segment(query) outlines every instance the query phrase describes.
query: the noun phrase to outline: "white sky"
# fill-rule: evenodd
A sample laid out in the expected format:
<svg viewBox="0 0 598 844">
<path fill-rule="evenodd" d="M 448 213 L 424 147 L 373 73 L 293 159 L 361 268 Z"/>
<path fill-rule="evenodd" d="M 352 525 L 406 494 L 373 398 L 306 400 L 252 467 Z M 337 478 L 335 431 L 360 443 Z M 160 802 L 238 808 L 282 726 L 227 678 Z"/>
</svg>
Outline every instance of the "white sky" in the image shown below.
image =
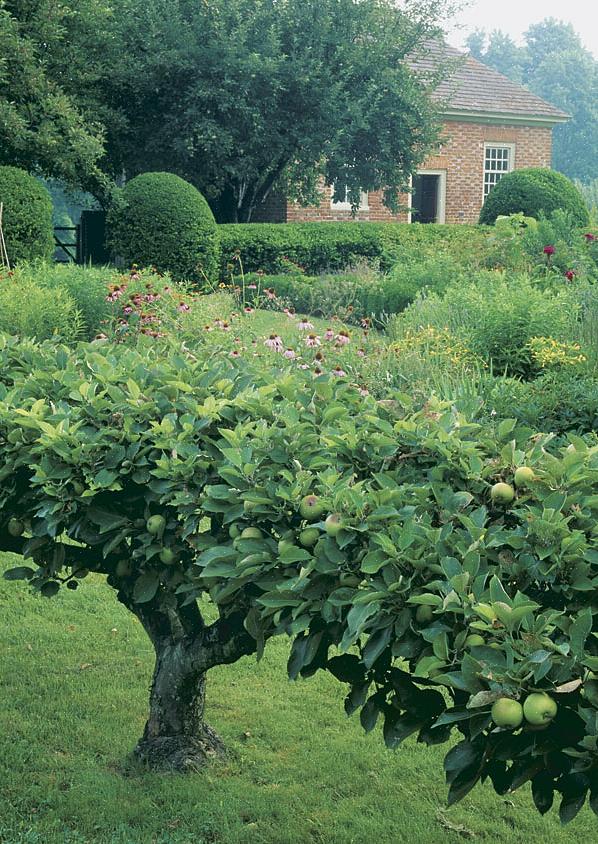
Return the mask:
<svg viewBox="0 0 598 844">
<path fill-rule="evenodd" d="M 456 47 L 462 47 L 468 34 L 476 28 L 488 30 L 499 29 L 509 33 L 518 43 L 529 25 L 550 17 L 572 24 L 585 46 L 598 58 L 598 0 L 522 0 L 469 0 L 467 7 L 453 18 L 455 28 L 449 32 L 448 41 Z"/>
</svg>

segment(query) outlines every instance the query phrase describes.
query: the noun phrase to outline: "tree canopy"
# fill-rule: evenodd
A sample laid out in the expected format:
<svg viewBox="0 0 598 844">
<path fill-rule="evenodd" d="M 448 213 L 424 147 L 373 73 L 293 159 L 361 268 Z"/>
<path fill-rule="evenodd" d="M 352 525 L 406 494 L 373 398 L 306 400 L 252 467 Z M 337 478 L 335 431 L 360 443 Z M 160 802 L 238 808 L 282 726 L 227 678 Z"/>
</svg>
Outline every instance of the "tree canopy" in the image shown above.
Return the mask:
<svg viewBox="0 0 598 844">
<path fill-rule="evenodd" d="M 103 149 L 101 128 L 84 114 L 69 91 L 70 86 L 81 88 L 84 84 L 85 55 L 81 51 L 81 33 L 91 30 L 93 22 L 97 23 L 100 6 L 92 2 L 58 4 L 45 0 L 32 0 L 26 3 L 0 0 L 0 164 L 12 165 L 62 179 L 67 183 L 92 187 L 98 192 L 104 180 L 97 165 Z"/>
<path fill-rule="evenodd" d="M 194 184 L 210 201 L 220 221 L 248 221 L 256 207 L 278 186 L 300 200 L 314 199 L 320 179 L 335 184 L 343 197 L 346 188 L 357 206 L 361 189 L 385 188 L 391 206 L 436 138 L 435 113 L 424 82 L 417 80 L 402 60 L 434 33 L 445 5 L 443 0 L 398 5 L 390 0 L 212 0 L 199 4 L 190 0 L 114 0 L 105 74 L 91 90 L 106 129 L 107 166 L 115 176 L 125 173 L 128 179 L 145 170 L 170 170 Z"/>
<path fill-rule="evenodd" d="M 525 43 L 520 47 L 504 32 L 496 30 L 489 34 L 478 30 L 469 37 L 468 46 L 472 55 L 515 81 L 524 84 L 532 91 L 570 114 L 572 118 L 569 123 L 556 127 L 554 131 L 553 166 L 571 178 L 589 182 L 598 176 L 598 62 L 582 44 L 580 38 L 571 25 L 549 18 L 530 27 L 525 34 Z"/>
</svg>

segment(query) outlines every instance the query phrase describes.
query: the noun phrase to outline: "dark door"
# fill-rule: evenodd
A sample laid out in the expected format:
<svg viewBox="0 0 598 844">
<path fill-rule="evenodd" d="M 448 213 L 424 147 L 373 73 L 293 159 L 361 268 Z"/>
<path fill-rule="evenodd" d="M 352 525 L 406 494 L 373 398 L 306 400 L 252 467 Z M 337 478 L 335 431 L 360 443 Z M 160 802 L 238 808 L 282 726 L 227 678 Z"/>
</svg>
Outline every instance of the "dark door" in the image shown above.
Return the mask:
<svg viewBox="0 0 598 844">
<path fill-rule="evenodd" d="M 436 175 L 423 174 L 413 176 L 412 209 L 412 221 L 422 223 L 436 223 L 438 220 L 438 212 L 440 185 L 440 176 Z"/>
</svg>

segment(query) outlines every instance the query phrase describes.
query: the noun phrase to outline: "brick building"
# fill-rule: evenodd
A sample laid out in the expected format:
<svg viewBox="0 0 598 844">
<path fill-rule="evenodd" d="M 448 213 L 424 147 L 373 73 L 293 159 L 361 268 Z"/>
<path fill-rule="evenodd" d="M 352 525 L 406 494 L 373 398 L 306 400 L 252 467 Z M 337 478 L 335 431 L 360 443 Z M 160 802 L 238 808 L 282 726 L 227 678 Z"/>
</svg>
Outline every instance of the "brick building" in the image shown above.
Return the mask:
<svg viewBox="0 0 598 844">
<path fill-rule="evenodd" d="M 526 167 L 551 167 L 552 127 L 568 120 L 568 115 L 492 69 L 450 47 L 444 46 L 431 49 L 426 56 L 411 63 L 415 70 L 425 72 L 433 70 L 439 59 L 461 59 L 452 74 L 438 86 L 434 95 L 441 108 L 444 129 L 442 143 L 436 154 L 427 159 L 414 179 L 412 193 L 402 198 L 407 210 L 394 214 L 383 204 L 381 192 L 363 193 L 360 210 L 353 217 L 349 203 L 333 202 L 331 186 L 323 186 L 321 203 L 317 206 L 302 207 L 279 195 L 272 195 L 254 215 L 254 221 L 288 222 L 361 220 L 366 221 L 476 223 L 486 195 L 505 172 Z"/>
</svg>

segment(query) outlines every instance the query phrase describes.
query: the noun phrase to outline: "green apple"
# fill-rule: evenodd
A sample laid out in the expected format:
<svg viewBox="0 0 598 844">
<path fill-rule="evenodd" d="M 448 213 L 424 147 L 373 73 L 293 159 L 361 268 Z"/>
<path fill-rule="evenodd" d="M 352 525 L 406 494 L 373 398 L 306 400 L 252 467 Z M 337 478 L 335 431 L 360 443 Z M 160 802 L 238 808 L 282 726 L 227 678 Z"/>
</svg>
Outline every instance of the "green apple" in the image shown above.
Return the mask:
<svg viewBox="0 0 598 844">
<path fill-rule="evenodd" d="M 477 634 L 471 634 L 466 637 L 464 645 L 467 647 L 474 647 L 481 646 L 485 645 L 485 640 L 481 635 Z"/>
<path fill-rule="evenodd" d="M 241 531 L 237 525 L 235 524 L 231 524 L 228 531 L 230 539 L 235 539 L 239 537 L 241 533 Z"/>
<path fill-rule="evenodd" d="M 514 482 L 517 487 L 527 486 L 531 482 L 534 480 L 535 476 L 534 472 L 532 468 L 527 466 L 521 466 L 516 469 L 514 476 Z"/>
<path fill-rule="evenodd" d="M 527 721 L 531 724 L 537 726 L 545 726 L 553 720 L 557 713 L 558 707 L 556 702 L 547 694 L 543 692 L 537 692 L 529 695 L 524 702 L 523 707 L 523 712 Z"/>
<path fill-rule="evenodd" d="M 240 537 L 242 539 L 262 539 L 263 537 L 262 531 L 257 528 L 253 527 L 247 527 L 241 532 Z"/>
<path fill-rule="evenodd" d="M 255 502 L 248 500 L 244 500 L 243 505 L 244 512 L 249 512 L 253 510 L 258 506 Z"/>
<path fill-rule="evenodd" d="M 427 623 L 433 620 L 433 608 L 428 605 L 418 605 L 415 616 L 417 623 Z"/>
<path fill-rule="evenodd" d="M 493 485 L 491 489 L 491 498 L 494 503 L 501 504 L 509 504 L 514 500 L 515 492 L 511 485 L 503 482 L 500 482 Z"/>
<path fill-rule="evenodd" d="M 176 556 L 173 550 L 168 547 L 163 547 L 159 555 L 160 560 L 163 564 L 167 565 L 171 565 L 176 561 Z"/>
<path fill-rule="evenodd" d="M 492 719 L 497 726 L 510 729 L 515 729 L 520 726 L 523 720 L 524 713 L 523 708 L 518 701 L 508 698 L 500 698 L 492 705 L 491 714 Z"/>
<path fill-rule="evenodd" d="M 344 527 L 344 522 L 341 514 L 337 513 L 333 513 L 328 516 L 325 521 L 325 529 L 328 534 L 333 537 L 336 537 Z"/>
<path fill-rule="evenodd" d="M 317 542 L 320 536 L 320 531 L 314 527 L 310 527 L 312 528 L 307 528 L 301 531 L 299 535 L 299 541 L 301 545 L 307 548 L 313 547 Z"/>
<path fill-rule="evenodd" d="M 163 516 L 159 515 L 155 515 L 148 518 L 146 525 L 147 532 L 155 536 L 160 535 L 164 530 L 166 525 L 166 521 Z"/>
<path fill-rule="evenodd" d="M 17 538 L 22 536 L 24 532 L 25 528 L 24 522 L 14 517 L 9 520 L 7 527 L 8 533 L 13 537 Z"/>
<path fill-rule="evenodd" d="M 278 554 L 282 554 L 296 547 L 294 542 L 289 539 L 280 539 L 278 543 Z"/>
<path fill-rule="evenodd" d="M 303 497 L 300 503 L 299 510 L 301 517 L 309 521 L 315 521 L 320 518 L 323 513 L 325 508 L 320 499 L 316 495 L 310 494 Z"/>
</svg>

